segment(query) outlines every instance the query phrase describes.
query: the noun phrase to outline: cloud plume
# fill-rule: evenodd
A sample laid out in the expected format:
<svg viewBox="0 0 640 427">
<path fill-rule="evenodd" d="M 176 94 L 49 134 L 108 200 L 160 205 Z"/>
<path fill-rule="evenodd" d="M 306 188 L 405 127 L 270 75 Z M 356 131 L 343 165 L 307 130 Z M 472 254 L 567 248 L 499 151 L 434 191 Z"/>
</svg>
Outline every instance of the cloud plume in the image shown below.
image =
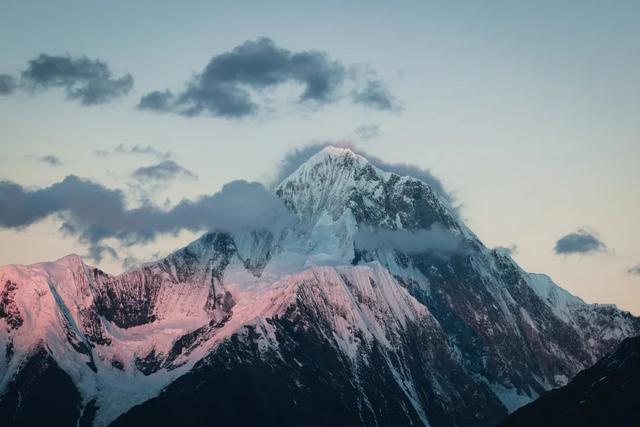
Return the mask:
<svg viewBox="0 0 640 427">
<path fill-rule="evenodd" d="M 160 233 L 176 233 L 182 230 L 198 231 L 211 230 L 235 232 L 245 228 L 268 230 L 274 232 L 295 220 L 293 215 L 280 201 L 261 184 L 242 181 L 234 181 L 226 184 L 219 193 L 202 196 L 195 200 L 183 200 L 169 209 L 163 209 L 148 203 L 136 208 L 128 208 L 122 191 L 105 187 L 100 184 L 69 175 L 62 181 L 45 188 L 30 189 L 10 181 L 0 181 L 0 227 L 18 229 L 26 227 L 52 215 L 59 217 L 62 221 L 62 232 L 78 237 L 81 242 L 91 245 L 90 253 L 99 255 L 112 252 L 105 248 L 104 239 L 116 239 L 126 246 L 151 241 Z"/>
<path fill-rule="evenodd" d="M 256 114 L 260 108 L 253 98 L 251 91 L 259 92 L 288 83 L 300 84 L 303 89 L 297 102 L 318 105 L 330 104 L 345 96 L 340 90 L 348 82 L 355 83 L 345 65 L 332 59 L 324 52 L 309 50 L 295 52 L 279 47 L 269 38 L 263 37 L 255 40 L 249 40 L 229 51 L 214 56 L 203 70 L 186 83 L 185 88 L 176 94 L 169 90 L 158 90 L 143 95 L 138 105 L 138 109 L 175 113 L 191 117 L 203 114 L 227 118 L 240 118 Z M 396 102 L 382 81 L 367 79 L 362 87 L 353 90 L 353 101 L 381 110 L 394 108 Z"/>
<path fill-rule="evenodd" d="M 438 225 L 433 225 L 429 229 L 409 230 L 384 230 L 380 229 L 366 230 L 362 230 L 357 233 L 355 237 L 355 244 L 357 248 L 369 250 L 384 249 L 389 250 L 398 250 L 409 254 L 426 252 L 440 254 L 451 254 L 459 249 L 462 241 L 460 236 Z"/>
<path fill-rule="evenodd" d="M 61 88 L 65 90 L 68 99 L 78 101 L 83 105 L 88 106 L 106 103 L 129 93 L 133 85 L 133 78 L 129 73 L 118 78 L 114 77 L 108 65 L 104 61 L 90 59 L 85 56 L 73 57 L 69 55 L 54 55 L 42 54 L 29 61 L 28 68 L 21 73 L 21 85 L 34 91 L 55 88 Z"/>
<path fill-rule="evenodd" d="M 607 249 L 605 244 L 598 238 L 596 234 L 585 229 L 581 228 L 574 232 L 561 237 L 556 243 L 554 249 L 555 253 L 560 255 L 577 254 L 587 254 L 601 252 L 606 252 Z"/>
</svg>

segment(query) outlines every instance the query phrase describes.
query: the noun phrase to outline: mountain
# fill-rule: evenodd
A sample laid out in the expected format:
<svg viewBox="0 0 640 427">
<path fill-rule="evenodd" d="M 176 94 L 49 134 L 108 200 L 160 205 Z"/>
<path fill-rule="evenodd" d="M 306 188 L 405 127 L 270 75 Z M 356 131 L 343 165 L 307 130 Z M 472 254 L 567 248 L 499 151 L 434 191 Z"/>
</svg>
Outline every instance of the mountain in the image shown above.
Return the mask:
<svg viewBox="0 0 640 427">
<path fill-rule="evenodd" d="M 39 425 L 37 417 L 50 412 L 64 425 L 209 425 L 213 422 L 240 425 L 372 425 L 491 426 L 551 388 L 560 386 L 616 347 L 626 337 L 640 334 L 640 319 L 613 306 L 587 304 L 558 287 L 547 276 L 526 273 L 503 251 L 488 249 L 463 223 L 449 201 L 422 180 L 383 171 L 348 149 L 329 147 L 314 155 L 275 188 L 274 193 L 298 220 L 279 231 L 248 229 L 233 233 L 213 231 L 161 260 L 136 267 L 116 277 L 86 264 L 75 254 L 51 263 L 0 267 L 0 418 L 12 425 Z"/>
<path fill-rule="evenodd" d="M 640 421 L 640 337 L 627 338 L 616 350 L 599 361 L 592 367 L 581 372 L 565 386 L 547 393 L 532 403 L 516 411 L 501 425 L 505 427 L 516 426 L 521 427 L 545 425 L 550 427 L 561 426 L 611 426 L 630 427 L 637 426 Z"/>
</svg>

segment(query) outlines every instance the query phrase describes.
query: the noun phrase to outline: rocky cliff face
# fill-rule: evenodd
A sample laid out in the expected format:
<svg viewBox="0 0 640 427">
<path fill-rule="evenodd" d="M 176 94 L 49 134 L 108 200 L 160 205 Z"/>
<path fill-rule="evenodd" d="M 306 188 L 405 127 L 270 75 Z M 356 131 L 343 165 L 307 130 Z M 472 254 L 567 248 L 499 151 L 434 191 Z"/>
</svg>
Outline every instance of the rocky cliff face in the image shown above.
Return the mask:
<svg viewBox="0 0 640 427">
<path fill-rule="evenodd" d="M 566 426 L 614 426 L 629 427 L 636 426 L 640 419 L 640 337 L 632 337 L 624 340 L 616 350 L 599 361 L 593 366 L 581 372 L 567 385 L 547 393 L 537 400 L 513 413 L 501 426 L 506 427 L 514 426 L 523 427 L 544 425 L 553 427 Z"/>
<path fill-rule="evenodd" d="M 640 334 L 640 320 L 611 306 L 589 305 L 558 287 L 546 276 L 526 273 L 505 253 L 487 249 L 462 222 L 447 200 L 422 181 L 381 171 L 347 149 L 328 148 L 315 155 L 276 188 L 275 193 L 298 218 L 297 223 L 278 234 L 262 230 L 247 230 L 233 234 L 211 232 L 162 260 L 113 276 L 84 264 L 77 255 L 33 266 L 8 266 L 0 269 L 0 393 L 0 416 L 12 425 L 26 425 L 24 411 L 38 404 L 24 401 L 24 384 L 51 377 L 70 387 L 66 416 L 94 426 L 151 424 L 207 425 L 214 413 L 217 419 L 250 426 L 260 419 L 270 425 L 287 425 L 296 421 L 308 425 L 492 425 L 549 388 L 561 385 L 616 346 L 624 337 Z"/>
</svg>

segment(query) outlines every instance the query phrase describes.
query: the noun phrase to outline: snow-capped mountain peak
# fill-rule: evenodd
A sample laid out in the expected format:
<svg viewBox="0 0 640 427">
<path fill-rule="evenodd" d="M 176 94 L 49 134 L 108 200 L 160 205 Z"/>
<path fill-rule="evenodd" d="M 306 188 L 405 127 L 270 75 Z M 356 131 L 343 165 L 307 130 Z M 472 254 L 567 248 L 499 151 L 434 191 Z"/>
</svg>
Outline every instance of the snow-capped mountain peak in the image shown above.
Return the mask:
<svg viewBox="0 0 640 427">
<path fill-rule="evenodd" d="M 456 215 L 450 204 L 427 183 L 415 178 L 384 171 L 375 166 L 364 157 L 346 148 L 328 146 L 313 156 L 275 188 L 275 192 L 288 207 L 298 214 L 302 219 L 313 222 L 318 220 L 325 213 L 336 219 L 349 210 L 358 224 L 394 229 L 403 228 L 410 229 L 429 228 L 435 221 L 449 227 L 457 224 Z"/>
<path fill-rule="evenodd" d="M 640 333 L 640 319 L 610 306 L 590 305 L 564 291 L 545 276 L 525 273 L 508 255 L 487 249 L 465 226 L 445 199 L 423 180 L 384 171 L 347 148 L 327 147 L 309 159 L 275 188 L 275 193 L 300 220 L 278 234 L 262 230 L 245 230 L 234 233 L 212 231 L 165 258 L 113 276 L 83 263 L 78 255 L 70 255 L 52 263 L 0 267 L 0 374 L 0 417 L 28 417 L 17 401 L 50 402 L 20 385 L 38 380 L 63 382 L 70 396 L 47 409 L 85 425 L 105 426 L 122 415 L 115 425 L 137 425 L 152 419 L 167 423 L 178 409 L 199 419 L 207 419 L 203 410 L 213 404 L 222 424 L 242 418 L 249 425 L 268 418 L 276 425 L 290 425 L 290 419 L 310 426 L 330 423 L 316 406 L 322 401 L 334 409 L 333 416 L 342 424 L 385 425 L 490 425 L 549 388 L 562 384 L 628 336 Z M 237 410 L 250 392 L 259 404 L 253 412 Z M 283 419 L 274 414 L 274 408 L 291 416 Z M 448 243 L 446 252 L 437 249 Z"/>
</svg>

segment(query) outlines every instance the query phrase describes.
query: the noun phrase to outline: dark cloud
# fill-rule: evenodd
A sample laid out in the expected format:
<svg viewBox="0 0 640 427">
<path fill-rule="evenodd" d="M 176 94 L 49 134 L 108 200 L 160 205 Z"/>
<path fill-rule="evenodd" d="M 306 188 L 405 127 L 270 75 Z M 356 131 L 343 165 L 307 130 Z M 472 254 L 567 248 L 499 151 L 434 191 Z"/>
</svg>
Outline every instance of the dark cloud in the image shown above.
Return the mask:
<svg viewBox="0 0 640 427">
<path fill-rule="evenodd" d="M 0 95 L 8 95 L 12 93 L 17 87 L 17 80 L 13 76 L 5 74 L 0 74 Z"/>
<path fill-rule="evenodd" d="M 174 95 L 168 90 L 163 92 L 159 91 L 154 91 L 146 94 L 142 96 L 138 106 L 138 108 L 144 110 L 167 111 L 171 111 L 173 107 L 174 102 Z"/>
<path fill-rule="evenodd" d="M 557 241 L 554 250 L 556 254 L 568 255 L 569 254 L 586 254 L 598 252 L 606 252 L 606 245 L 597 237 L 595 233 L 582 229 L 578 229 L 576 232 L 570 233 L 564 236 Z"/>
<path fill-rule="evenodd" d="M 54 55 L 43 54 L 30 61 L 27 68 L 21 75 L 23 85 L 33 90 L 55 88 L 62 88 L 66 91 L 67 99 L 78 100 L 86 106 L 106 103 L 129 93 L 133 85 L 133 79 L 130 73 L 118 78 L 114 78 L 107 64 L 99 60 L 93 60 L 84 56 L 74 57 L 67 55 Z"/>
<path fill-rule="evenodd" d="M 403 163 L 389 163 L 377 157 L 370 155 L 363 150 L 355 147 L 352 144 L 343 142 L 338 144 L 328 142 L 326 143 L 310 144 L 294 150 L 287 153 L 281 162 L 276 173 L 272 186 L 276 186 L 295 171 L 298 167 L 324 148 L 337 145 L 351 149 L 355 153 L 364 157 L 373 165 L 384 171 L 395 173 L 402 176 L 409 176 L 420 180 L 426 183 L 435 191 L 451 203 L 456 200 L 451 193 L 447 191 L 441 181 L 430 172 L 430 170 Z"/>
<path fill-rule="evenodd" d="M 105 255 L 108 255 L 114 259 L 118 261 L 119 257 L 116 251 L 113 247 L 107 245 L 99 244 L 91 244 L 88 253 L 85 255 L 99 263 L 102 261 Z"/>
<path fill-rule="evenodd" d="M 139 180 L 143 180 L 166 181 L 181 177 L 189 179 L 196 179 L 197 175 L 185 168 L 181 166 L 172 160 L 166 160 L 152 166 L 140 167 L 133 172 L 133 177 Z"/>
<path fill-rule="evenodd" d="M 293 221 L 294 217 L 281 201 L 266 189 L 262 184 L 243 181 L 234 181 L 225 185 L 220 192 L 193 200 L 183 200 L 171 208 L 163 209 L 149 203 L 131 209 L 126 206 L 124 193 L 75 176 L 69 176 L 62 181 L 45 188 L 30 189 L 9 181 L 0 181 L 0 227 L 18 229 L 26 227 L 52 215 L 59 217 L 63 223 L 61 230 L 70 235 L 78 237 L 81 242 L 90 244 L 93 255 L 101 256 L 107 249 L 93 246 L 105 246 L 104 239 L 116 239 L 126 246 L 151 241 L 160 233 L 176 233 L 182 230 L 200 231 L 205 230 L 215 230 L 234 232 L 247 228 L 267 230 L 275 232 Z"/>
<path fill-rule="evenodd" d="M 40 161 L 44 163 L 48 164 L 52 166 L 59 166 L 63 165 L 63 162 L 57 157 L 53 155 L 47 155 L 39 158 L 37 159 Z"/>
<path fill-rule="evenodd" d="M 229 118 L 239 118 L 255 114 L 259 109 L 259 105 L 254 101 L 251 91 L 259 92 L 287 83 L 296 83 L 303 86 L 303 91 L 299 98 L 299 103 L 310 102 L 316 105 L 328 104 L 342 98 L 340 90 L 345 83 L 354 81 L 344 65 L 329 58 L 327 54 L 319 51 L 305 51 L 293 52 L 277 46 L 270 38 L 259 38 L 255 40 L 249 40 L 229 51 L 213 57 L 202 72 L 195 75 L 186 85 L 183 91 L 175 94 L 168 90 L 148 92 L 141 98 L 138 109 L 171 112 L 187 116 L 197 116 L 203 114 Z M 379 109 L 390 109 L 391 96 L 380 80 L 367 81 L 364 87 L 354 89 L 353 94 L 354 101 Z"/>
<path fill-rule="evenodd" d="M 363 87 L 355 89 L 352 95 L 354 102 L 379 110 L 384 110 L 397 111 L 401 110 L 401 106 L 397 100 L 393 96 L 382 81 L 378 79 L 374 79 L 366 82 Z"/>
<path fill-rule="evenodd" d="M 383 230 L 381 229 L 358 231 L 355 237 L 356 248 L 370 250 L 382 249 L 391 250 L 399 250 L 405 253 L 425 253 L 450 254 L 459 250 L 462 240 L 460 236 L 438 225 L 434 225 L 428 229 L 410 230 Z"/>
<path fill-rule="evenodd" d="M 628 269 L 627 271 L 629 274 L 636 275 L 640 276 L 640 264 L 637 265 Z"/>
<path fill-rule="evenodd" d="M 375 125 L 362 125 L 353 130 L 358 139 L 365 141 L 376 138 L 376 137 L 380 136 L 381 132 L 379 126 Z"/>
</svg>

